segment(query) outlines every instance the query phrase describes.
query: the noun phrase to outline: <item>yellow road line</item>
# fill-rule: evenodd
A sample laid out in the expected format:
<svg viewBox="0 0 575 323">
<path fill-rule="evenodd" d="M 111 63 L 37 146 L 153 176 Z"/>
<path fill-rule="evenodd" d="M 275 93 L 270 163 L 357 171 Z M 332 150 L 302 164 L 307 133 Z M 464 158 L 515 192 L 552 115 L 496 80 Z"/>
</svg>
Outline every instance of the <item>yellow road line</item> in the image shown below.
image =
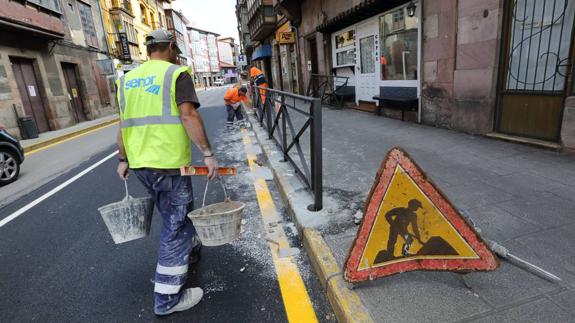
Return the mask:
<svg viewBox="0 0 575 323">
<path fill-rule="evenodd" d="M 281 293 L 287 317 L 289 322 L 298 323 L 311 323 L 318 322 L 313 306 L 305 285 L 298 268 L 294 261 L 294 257 L 288 257 L 280 258 L 278 254 L 280 248 L 289 248 L 289 242 L 284 230 L 280 222 L 282 221 L 270 193 L 265 179 L 261 178 L 256 178 L 254 182 L 257 198 L 264 224 L 273 261 L 277 275 Z M 256 156 L 250 153 L 246 153 L 247 158 L 250 169 L 254 174 L 257 166 L 255 162 Z M 251 141 L 245 130 L 241 129 L 244 134 L 243 141 L 247 152 L 252 151 L 251 146 Z"/>
<path fill-rule="evenodd" d="M 111 126 L 119 124 L 117 123 L 119 122 L 114 122 L 101 127 L 100 127 L 90 130 L 83 132 L 77 134 L 62 140 L 60 140 L 51 144 L 26 152 L 25 151 L 25 156 L 28 156 L 35 153 L 49 148 L 60 144 L 71 140 L 91 133 L 98 131 Z"/>
</svg>

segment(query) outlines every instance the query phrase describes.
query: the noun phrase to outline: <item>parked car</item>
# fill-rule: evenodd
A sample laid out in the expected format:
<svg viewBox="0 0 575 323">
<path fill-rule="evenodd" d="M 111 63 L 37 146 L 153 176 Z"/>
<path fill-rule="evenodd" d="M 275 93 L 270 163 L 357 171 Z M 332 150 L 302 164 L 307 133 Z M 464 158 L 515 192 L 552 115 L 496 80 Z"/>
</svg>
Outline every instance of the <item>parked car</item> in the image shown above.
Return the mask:
<svg viewBox="0 0 575 323">
<path fill-rule="evenodd" d="M 219 78 L 215 80 L 214 83 L 215 86 L 223 86 L 224 84 L 224 80 L 220 78 Z"/>
<path fill-rule="evenodd" d="M 0 186 L 6 185 L 13 182 L 18 178 L 20 171 L 20 166 L 24 160 L 24 150 L 17 138 L 8 133 L 0 123 Z"/>
</svg>

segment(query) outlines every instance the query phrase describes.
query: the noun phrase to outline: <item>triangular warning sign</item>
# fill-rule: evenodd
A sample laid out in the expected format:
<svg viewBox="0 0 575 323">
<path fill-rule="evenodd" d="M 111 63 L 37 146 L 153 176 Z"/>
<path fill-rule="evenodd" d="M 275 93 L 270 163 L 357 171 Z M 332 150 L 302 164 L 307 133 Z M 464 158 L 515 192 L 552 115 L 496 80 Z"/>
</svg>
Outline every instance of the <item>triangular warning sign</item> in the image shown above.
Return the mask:
<svg viewBox="0 0 575 323">
<path fill-rule="evenodd" d="M 358 282 L 415 270 L 441 270 L 461 272 L 494 270 L 499 266 L 498 261 L 486 244 L 446 198 L 429 180 L 410 157 L 401 148 L 393 148 L 386 156 L 377 174 L 375 182 L 368 197 L 363 220 L 346 262 L 345 279 L 350 282 Z"/>
</svg>

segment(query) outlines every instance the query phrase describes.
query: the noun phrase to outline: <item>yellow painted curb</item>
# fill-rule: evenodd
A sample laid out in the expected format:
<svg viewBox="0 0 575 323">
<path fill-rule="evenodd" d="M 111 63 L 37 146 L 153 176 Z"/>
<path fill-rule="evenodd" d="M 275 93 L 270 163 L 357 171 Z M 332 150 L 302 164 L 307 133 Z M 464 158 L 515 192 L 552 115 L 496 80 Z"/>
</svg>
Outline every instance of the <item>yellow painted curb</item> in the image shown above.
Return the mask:
<svg viewBox="0 0 575 323">
<path fill-rule="evenodd" d="M 307 228 L 304 231 L 304 246 L 323 287 L 326 289 L 328 298 L 339 322 L 343 322 L 350 323 L 354 322 L 361 323 L 370 323 L 374 322 L 358 295 L 354 291 L 349 289 L 347 283 L 343 280 L 342 273 L 331 251 L 318 231 Z"/>
<path fill-rule="evenodd" d="M 120 118 L 116 118 L 111 120 L 101 123 L 82 129 L 77 130 L 72 132 L 40 142 L 27 146 L 23 147 L 25 152 L 26 153 L 57 143 L 65 140 L 69 138 L 77 136 L 87 132 L 102 128 L 107 126 L 118 122 Z"/>
</svg>

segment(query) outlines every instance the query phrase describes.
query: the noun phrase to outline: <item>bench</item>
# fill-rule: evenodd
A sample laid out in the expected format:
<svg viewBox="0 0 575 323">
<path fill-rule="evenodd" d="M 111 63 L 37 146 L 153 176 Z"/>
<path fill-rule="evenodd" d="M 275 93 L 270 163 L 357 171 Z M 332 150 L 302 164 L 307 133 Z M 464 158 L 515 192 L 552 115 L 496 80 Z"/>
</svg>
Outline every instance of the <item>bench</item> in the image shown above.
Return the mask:
<svg viewBox="0 0 575 323">
<path fill-rule="evenodd" d="M 349 77 L 333 75 L 328 75 L 312 74 L 308 85 L 307 94 L 309 96 L 317 97 L 321 98 L 322 104 L 335 104 L 341 108 L 343 105 L 343 101 L 347 98 L 355 96 L 355 86 L 348 86 Z"/>
<path fill-rule="evenodd" d="M 402 111 L 402 121 L 404 121 L 405 111 L 417 111 L 418 108 L 417 87 L 397 87 L 385 86 L 380 88 L 380 96 L 374 96 L 373 99 L 378 101 L 376 112 L 380 116 L 383 107 Z"/>
<path fill-rule="evenodd" d="M 343 104 L 346 99 L 350 98 L 355 98 L 355 86 L 351 86 L 347 85 L 347 80 L 344 85 L 337 86 L 333 93 L 333 94 L 336 98 L 340 107 L 343 107 Z"/>
</svg>

